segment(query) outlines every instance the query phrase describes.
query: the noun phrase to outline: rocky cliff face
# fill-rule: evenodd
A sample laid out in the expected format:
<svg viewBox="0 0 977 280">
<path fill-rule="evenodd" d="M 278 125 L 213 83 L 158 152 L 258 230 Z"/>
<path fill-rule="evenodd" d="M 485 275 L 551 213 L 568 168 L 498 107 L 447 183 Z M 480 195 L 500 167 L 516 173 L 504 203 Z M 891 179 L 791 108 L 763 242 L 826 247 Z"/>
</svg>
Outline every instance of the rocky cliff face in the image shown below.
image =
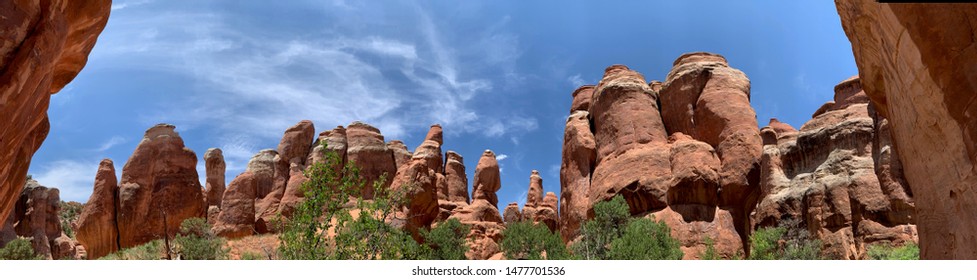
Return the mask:
<svg viewBox="0 0 977 280">
<path fill-rule="evenodd" d="M 880 4 L 870 0 L 835 0 L 844 31 L 850 40 L 864 89 L 878 113 L 888 119 L 892 138 L 902 160 L 905 177 L 912 189 L 917 209 L 921 259 L 977 259 L 977 195 L 977 125 L 974 115 L 977 110 L 977 79 L 973 66 L 977 60 L 977 47 L 974 43 L 977 32 L 977 4 Z"/>
<path fill-rule="evenodd" d="M 77 221 L 76 239 L 86 249 L 88 259 L 97 259 L 119 250 L 118 225 L 116 218 L 117 214 L 118 193 L 119 189 L 117 182 L 114 164 L 110 159 L 103 159 L 96 174 L 93 192 L 81 212 Z"/>
<path fill-rule="evenodd" d="M 912 193 L 902 175 L 901 164 L 897 157 L 888 132 L 889 124 L 885 118 L 877 114 L 862 90 L 858 77 L 853 77 L 835 87 L 835 100 L 827 103 L 798 131 L 785 124 L 772 120 L 770 125 L 762 129 L 764 145 L 761 168 L 761 200 L 753 218 L 754 226 L 774 226 L 791 220 L 805 227 L 816 238 L 821 240 L 825 254 L 831 259 L 861 259 L 866 257 L 866 246 L 873 243 L 886 242 L 897 244 L 916 240 L 915 210 Z"/>
<path fill-rule="evenodd" d="M 454 211 L 449 218 L 454 218 L 470 227 L 469 242 L 471 250 L 465 254 L 470 259 L 501 259 L 502 255 L 498 244 L 501 240 L 504 227 L 503 219 L 497 206 L 498 200 L 496 193 L 501 187 L 499 166 L 495 154 L 490 150 L 485 150 L 481 156 L 476 167 L 471 204 Z"/>
<path fill-rule="evenodd" d="M 27 180 L 19 197 L 12 215 L 6 218 L 7 222 L 1 226 L 0 231 L 6 234 L 0 234 L 0 247 L 18 236 L 30 238 L 34 252 L 44 258 L 58 260 L 66 258 L 75 258 L 76 252 L 76 243 L 64 233 L 59 215 L 60 209 L 59 189 L 42 186 L 35 180 Z"/>
<path fill-rule="evenodd" d="M 757 129 L 755 113 L 749 103 L 749 81 L 743 73 L 730 67 L 722 56 L 706 53 L 689 53 L 678 58 L 664 83 L 657 82 L 647 83 L 642 75 L 622 65 L 611 66 L 606 69 L 602 80 L 595 86 L 585 86 L 575 90 L 565 133 L 561 171 L 560 230 L 566 241 L 574 239 L 581 224 L 593 215 L 592 205 L 621 194 L 630 206 L 632 214 L 665 221 L 682 244 L 686 257 L 694 257 L 705 248 L 706 237 L 713 240 L 720 255 L 731 257 L 740 252 L 751 229 L 748 216 L 759 195 L 757 182 L 761 139 Z"/>
<path fill-rule="evenodd" d="M 532 170 L 527 195 L 527 200 L 520 213 L 518 212 L 518 204 L 512 203 L 507 206 L 504 213 L 504 219 L 506 223 L 522 221 L 529 221 L 538 224 L 542 224 L 548 227 L 552 231 L 557 230 L 559 218 L 557 205 L 558 203 L 555 193 L 551 192 L 547 192 L 544 197 L 543 189 L 542 178 L 537 170 Z"/>
<path fill-rule="evenodd" d="M 0 123 L 0 192 L 0 217 L 7 217 L 11 212 L 23 188 L 31 158 L 46 137 L 50 128 L 47 113 L 50 97 L 70 82 L 85 65 L 98 36 L 107 22 L 111 5 L 111 0 L 68 1 L 54 0 L 50 1 L 6 1 L 0 5 L 0 12 L 3 16 L 0 26 L 2 33 L 0 42 L 0 101 L 0 114 L 5 120 Z"/>
</svg>

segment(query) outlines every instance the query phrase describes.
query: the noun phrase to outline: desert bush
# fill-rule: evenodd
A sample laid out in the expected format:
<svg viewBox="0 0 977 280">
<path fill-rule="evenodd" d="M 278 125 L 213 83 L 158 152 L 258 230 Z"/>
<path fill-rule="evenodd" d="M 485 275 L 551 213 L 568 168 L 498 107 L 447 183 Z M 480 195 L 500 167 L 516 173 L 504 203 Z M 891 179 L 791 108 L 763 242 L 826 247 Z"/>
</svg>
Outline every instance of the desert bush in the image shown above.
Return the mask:
<svg viewBox="0 0 977 280">
<path fill-rule="evenodd" d="M 715 248 L 715 241 L 709 237 L 704 237 L 704 244 L 706 245 L 706 249 L 699 255 L 699 260 L 720 260 L 721 258 Z"/>
<path fill-rule="evenodd" d="M 470 227 L 453 218 L 440 223 L 430 231 L 422 230 L 422 234 L 425 242 L 423 246 L 427 247 L 428 254 L 424 259 L 443 260 L 462 260 L 466 259 L 465 253 L 470 249 L 466 243 L 468 232 Z"/>
<path fill-rule="evenodd" d="M 59 218 L 63 232 L 70 238 L 74 238 L 74 234 L 73 229 L 71 225 L 77 220 L 83 208 L 83 204 L 76 202 L 70 202 L 60 201 L 59 203 L 60 209 L 59 214 Z"/>
<path fill-rule="evenodd" d="M 795 219 L 788 219 L 782 222 L 782 226 L 761 228 L 754 231 L 750 237 L 751 249 L 749 259 L 756 260 L 813 260 L 822 259 L 821 250 L 821 242 L 810 237 L 810 233 Z"/>
<path fill-rule="evenodd" d="M 180 259 L 189 260 L 218 260 L 227 258 L 228 249 L 224 248 L 225 240 L 216 236 L 212 231 L 212 226 L 202 218 L 192 218 L 184 220 L 181 224 L 179 233 L 175 239 L 175 243 Z"/>
<path fill-rule="evenodd" d="M 323 161 L 312 164 L 305 172 L 309 180 L 303 184 L 304 200 L 296 206 L 293 216 L 289 219 L 281 219 L 281 236 L 280 257 L 284 259 L 419 259 L 427 253 L 409 234 L 398 228 L 391 226 L 387 221 L 400 219 L 394 215 L 406 201 L 406 194 L 411 187 L 405 187 L 394 191 L 381 187 L 387 176 L 382 176 L 373 183 L 374 195 L 373 200 L 356 199 L 351 206 L 347 205 L 350 197 L 358 197 L 367 184 L 361 178 L 355 162 L 344 165 L 339 157 L 322 143 L 323 148 Z"/>
<path fill-rule="evenodd" d="M 539 260 L 543 259 L 556 260 L 569 259 L 571 256 L 558 233 L 550 231 L 549 228 L 542 224 L 536 224 L 530 221 L 522 221 L 507 225 L 506 229 L 502 231 L 503 237 L 500 247 L 507 259 L 520 259 Z"/>
<path fill-rule="evenodd" d="M 242 260 L 263 260 L 267 258 L 262 254 L 257 252 L 250 251 L 247 251 L 242 254 L 240 258 Z"/>
<path fill-rule="evenodd" d="M 613 198 L 609 201 L 601 201 L 594 205 L 594 218 L 586 222 L 581 226 L 580 233 L 581 239 L 573 246 L 572 250 L 575 255 L 583 259 L 608 259 L 607 252 L 612 241 L 621 237 L 631 218 L 629 207 L 623 197 L 619 195 Z"/>
<path fill-rule="evenodd" d="M 141 245 L 124 249 L 102 257 L 100 260 L 158 260 L 163 258 L 164 254 L 164 248 L 162 240 L 157 239 Z"/>
<path fill-rule="evenodd" d="M 917 244 L 912 242 L 908 242 L 900 246 L 894 246 L 888 243 L 874 244 L 868 246 L 867 251 L 869 259 L 876 260 L 919 260 L 919 248 Z"/>
<path fill-rule="evenodd" d="M 43 259 L 43 257 L 35 253 L 30 239 L 28 238 L 19 237 L 12 240 L 2 248 L 0 248 L 0 260 L 38 260 Z"/>
<path fill-rule="evenodd" d="M 679 241 L 671 237 L 669 227 L 663 222 L 656 222 L 649 219 L 639 218 L 629 223 L 621 237 L 611 242 L 608 252 L 608 258 L 618 260 L 678 260 L 682 259 L 683 255 Z"/>
</svg>

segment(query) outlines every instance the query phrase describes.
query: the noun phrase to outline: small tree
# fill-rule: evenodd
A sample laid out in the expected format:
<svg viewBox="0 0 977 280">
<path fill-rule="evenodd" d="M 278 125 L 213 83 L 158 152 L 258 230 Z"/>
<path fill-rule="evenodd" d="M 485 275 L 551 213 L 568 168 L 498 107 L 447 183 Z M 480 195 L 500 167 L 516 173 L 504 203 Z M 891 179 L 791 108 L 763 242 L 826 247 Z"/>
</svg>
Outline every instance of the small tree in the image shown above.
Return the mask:
<svg viewBox="0 0 977 280">
<path fill-rule="evenodd" d="M 312 164 L 305 172 L 309 180 L 302 185 L 304 192 L 304 200 L 296 206 L 293 215 L 290 219 L 281 219 L 282 225 L 280 256 L 285 259 L 304 259 L 308 260 L 331 259 L 419 259 L 425 254 L 424 249 L 406 232 L 388 223 L 404 217 L 397 217 L 398 211 L 407 201 L 406 193 L 410 192 L 411 186 L 405 186 L 396 190 L 391 190 L 383 187 L 386 178 L 385 174 L 373 182 L 374 196 L 371 200 L 364 200 L 360 195 L 366 184 L 361 178 L 355 162 L 343 165 L 339 157 L 322 143 L 323 161 Z"/>
<path fill-rule="evenodd" d="M 608 201 L 601 201 L 594 205 L 594 219 L 588 221 L 582 225 L 580 232 L 582 238 L 580 242 L 576 243 L 573 248 L 573 253 L 584 259 L 608 259 L 607 252 L 612 241 L 621 237 L 625 228 L 631 220 L 630 210 L 628 205 L 622 196 L 618 195 Z"/>
<path fill-rule="evenodd" d="M 669 227 L 663 222 L 656 222 L 649 219 L 639 218 L 629 223 L 621 238 L 612 241 L 607 255 L 612 259 L 619 260 L 678 260 L 682 259 L 683 255 L 679 241 L 671 237 Z"/>
<path fill-rule="evenodd" d="M 463 224 L 453 217 L 441 223 L 430 231 L 422 230 L 422 235 L 425 241 L 424 246 L 428 247 L 429 253 L 426 259 L 441 260 L 463 260 L 467 258 L 465 254 L 469 249 L 466 241 L 469 230 L 469 226 Z"/>
<path fill-rule="evenodd" d="M 42 256 L 35 254 L 33 247 L 31 243 L 31 239 L 20 237 L 12 240 L 2 248 L 0 248 L 0 260 L 39 260 L 44 258 Z"/>
<path fill-rule="evenodd" d="M 539 260 L 544 259 L 544 251 L 545 253 L 545 259 L 554 260 L 569 259 L 571 256 L 562 241 L 558 233 L 551 232 L 548 227 L 542 224 L 535 224 L 530 221 L 522 221 L 507 225 L 506 229 L 502 231 L 503 237 L 500 246 L 507 259 L 520 259 Z"/>
<path fill-rule="evenodd" d="M 175 240 L 181 259 L 190 260 L 215 260 L 226 259 L 229 250 L 224 248 L 224 240 L 218 237 L 212 232 L 211 227 L 204 218 L 191 218 L 183 221 L 180 227 L 180 231 Z"/>
</svg>

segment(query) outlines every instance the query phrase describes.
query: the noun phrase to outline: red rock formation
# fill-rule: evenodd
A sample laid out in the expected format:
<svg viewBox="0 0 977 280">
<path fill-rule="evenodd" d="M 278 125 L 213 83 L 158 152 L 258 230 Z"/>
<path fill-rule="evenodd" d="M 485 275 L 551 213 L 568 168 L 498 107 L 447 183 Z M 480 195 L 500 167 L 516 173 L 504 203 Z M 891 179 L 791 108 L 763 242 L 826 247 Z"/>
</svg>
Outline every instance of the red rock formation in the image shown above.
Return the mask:
<svg viewBox="0 0 977 280">
<path fill-rule="evenodd" d="M 881 4 L 868 0 L 835 0 L 843 28 L 850 41 L 865 91 L 879 113 L 888 119 L 894 144 L 898 147 L 906 180 L 911 187 L 917 207 L 921 259 L 977 259 L 977 201 L 977 196 L 972 195 L 977 189 L 977 123 L 973 118 L 977 102 L 977 77 L 973 73 L 973 66 L 977 60 L 977 50 L 973 44 L 977 31 L 977 4 Z"/>
<path fill-rule="evenodd" d="M 565 131 L 560 174 L 561 195 L 560 204 L 560 220 L 561 236 L 566 243 L 575 238 L 583 222 L 589 218 L 592 206 L 589 196 L 591 175 L 596 159 L 596 150 L 594 137 L 590 129 L 589 114 L 585 111 L 574 111 L 567 120 Z M 578 98 L 579 94 L 573 98 Z"/>
<path fill-rule="evenodd" d="M 520 212 L 518 204 L 516 202 L 512 202 L 506 206 L 503 212 L 503 221 L 507 224 L 518 222 L 522 220 L 522 216 Z"/>
<path fill-rule="evenodd" d="M 495 155 L 492 151 L 486 150 L 480 159 L 475 172 L 472 204 L 454 212 L 449 218 L 456 218 L 461 222 L 470 226 L 471 230 L 468 236 L 471 250 L 465 254 L 470 259 L 488 259 L 501 256 L 501 252 L 498 245 L 502 237 L 501 233 L 504 228 L 504 223 L 497 207 L 498 199 L 496 193 L 501 187 L 499 168 Z"/>
<path fill-rule="evenodd" d="M 0 35 L 0 94 L 0 115 L 5 119 L 0 124 L 0 201 L 0 217 L 8 217 L 21 193 L 31 159 L 47 135 L 50 128 L 47 111 L 51 95 L 58 92 L 76 76 L 86 64 L 88 55 L 94 46 L 97 38 L 107 23 L 111 2 L 107 0 L 79 1 L 54 0 L 50 1 L 6 1 L 0 5 L 0 13 L 3 19 L 0 23 Z"/>
<path fill-rule="evenodd" d="M 110 159 L 103 159 L 96 174 L 93 192 L 79 215 L 75 236 L 77 241 L 86 249 L 88 259 L 97 259 L 119 250 L 118 230 L 116 220 L 116 214 L 117 197 L 119 189 L 117 182 L 114 164 Z"/>
<path fill-rule="evenodd" d="M 469 201 L 467 175 L 462 156 L 453 151 L 446 152 L 446 160 L 444 172 L 445 183 L 439 188 L 438 203 L 440 211 L 438 216 L 438 220 L 443 220 L 448 218 L 455 209 L 459 209 L 468 206 Z"/>
<path fill-rule="evenodd" d="M 127 248 L 161 238 L 166 234 L 174 236 L 184 218 L 204 217 L 206 213 L 201 187 L 196 169 L 197 159 L 196 154 L 185 146 L 182 139 L 175 130 L 175 125 L 159 124 L 147 130 L 144 137 L 123 168 L 119 189 L 117 220 L 119 231 L 119 244 L 121 248 Z M 166 221 L 164 225 L 164 214 Z"/>
<path fill-rule="evenodd" d="M 666 132 L 658 110 L 657 96 L 646 83 L 642 75 L 622 65 L 616 65 L 606 68 L 604 77 L 597 86 L 590 109 L 597 152 L 596 167 L 593 172 L 589 195 L 591 202 L 607 200 L 618 194 L 623 194 L 634 213 L 664 208 L 667 204 L 663 199 L 669 183 L 670 169 L 668 158 L 669 149 L 665 146 L 666 140 Z"/>
<path fill-rule="evenodd" d="M 255 217 L 256 229 L 258 233 L 266 233 L 273 230 L 267 225 L 279 212 L 280 205 L 289 185 L 301 186 L 305 176 L 301 176 L 295 180 L 291 179 L 292 174 L 301 173 L 305 168 L 306 161 L 312 148 L 313 138 L 315 134 L 314 124 L 308 120 L 302 120 L 284 132 L 277 149 L 278 156 L 274 158 L 275 164 L 274 184 L 269 190 L 259 185 L 256 195 L 261 199 L 255 203 Z"/>
<path fill-rule="evenodd" d="M 744 242 L 749 234 L 750 224 L 748 216 L 758 202 L 759 192 L 756 188 L 759 175 L 758 169 L 762 143 L 759 133 L 756 115 L 750 104 L 750 81 L 743 72 L 730 67 L 723 56 L 716 54 L 697 52 L 684 54 L 675 61 L 661 89 L 660 96 L 664 123 L 669 135 L 680 132 L 711 145 L 716 152 L 721 163 L 719 184 L 722 190 L 719 194 L 719 203 L 721 207 L 733 213 L 736 225 Z"/>
<path fill-rule="evenodd" d="M 592 215 L 592 205 L 622 194 L 634 215 L 653 215 L 671 226 L 674 235 L 681 238 L 686 257 L 693 258 L 706 248 L 705 237 L 723 242 L 719 254 L 728 257 L 741 253 L 750 228 L 748 214 L 753 206 L 748 202 L 758 196 L 757 182 L 761 139 L 756 127 L 755 114 L 749 104 L 749 82 L 743 73 L 729 67 L 722 56 L 704 53 L 682 55 L 676 62 L 665 83 L 646 83 L 641 75 L 621 65 L 608 67 L 603 78 L 594 90 L 590 107 L 579 105 L 588 103 L 587 87 L 575 91 L 571 117 L 567 120 L 561 169 L 560 229 L 566 243 L 574 239 L 582 223 Z"/>
<path fill-rule="evenodd" d="M 395 161 L 391 152 L 387 147 L 384 141 L 384 137 L 377 128 L 361 122 L 354 122 L 347 127 L 346 134 L 346 138 L 348 142 L 348 147 L 346 151 L 348 162 L 352 162 L 358 166 L 360 170 L 360 174 L 368 187 L 361 191 L 364 199 L 372 199 L 374 191 L 373 184 L 383 177 L 382 183 L 379 187 L 388 188 L 391 184 L 393 178 L 397 171 Z"/>
<path fill-rule="evenodd" d="M 11 226 L 16 236 L 32 238 L 31 242 L 35 253 L 47 259 L 62 259 L 66 257 L 75 257 L 74 242 L 63 233 L 59 216 L 60 206 L 59 189 L 41 186 L 36 180 L 28 179 L 12 214 L 7 220 L 7 226 Z M 6 239 L 0 242 L 5 243 L 10 241 Z M 9 228 L 3 231 L 10 232 Z"/>
<path fill-rule="evenodd" d="M 408 163 L 412 157 L 412 153 L 408 150 L 406 145 L 402 141 L 398 140 L 395 140 L 387 142 L 387 146 L 392 152 L 394 156 L 396 166 L 398 169 Z"/>
<path fill-rule="evenodd" d="M 255 232 L 255 202 L 257 191 L 263 185 L 273 185 L 275 177 L 277 151 L 268 149 L 259 152 L 251 158 L 245 171 L 232 180 L 222 200 L 221 211 L 213 228 L 214 233 L 220 236 L 228 238 L 238 238 L 250 235 Z"/>
<path fill-rule="evenodd" d="M 774 121 L 762 130 L 765 145 L 761 165 L 761 185 L 762 199 L 753 218 L 755 226 L 771 226 L 783 223 L 787 219 L 798 221 L 823 243 L 825 253 L 831 258 L 850 259 L 866 258 L 866 245 L 881 241 L 899 243 L 915 240 L 914 204 L 901 173 L 899 161 L 892 156 L 893 148 L 888 137 L 886 120 L 874 113 L 856 79 L 848 79 L 835 88 L 835 101 L 822 106 L 823 111 L 802 126 L 798 133 L 785 124 Z"/>
<path fill-rule="evenodd" d="M 225 183 L 225 176 L 226 166 L 221 149 L 217 148 L 212 148 L 207 150 L 204 156 L 206 171 L 206 186 L 205 197 L 207 206 L 220 206 L 220 202 L 226 188 Z"/>
<path fill-rule="evenodd" d="M 403 192 L 408 201 L 404 208 L 402 213 L 406 220 L 405 228 L 414 235 L 416 239 L 420 239 L 419 229 L 424 228 L 429 229 L 431 224 L 439 216 L 438 189 L 439 182 L 444 185 L 444 176 L 440 171 L 444 168 L 441 161 L 442 129 L 440 125 L 434 124 L 430 129 L 422 144 L 416 148 L 410 162 L 400 168 L 393 180 L 390 189 L 395 192 Z"/>
<path fill-rule="evenodd" d="M 307 161 L 309 165 L 316 163 L 323 162 L 324 149 L 327 149 L 334 152 L 344 166 L 347 161 L 347 147 L 348 145 L 346 133 L 346 129 L 341 126 L 339 126 L 331 130 L 320 133 L 314 144 Z M 342 166 L 337 166 L 337 172 Z M 322 144 L 327 146 L 323 148 Z"/>
<path fill-rule="evenodd" d="M 545 199 L 543 193 L 542 179 L 537 170 L 532 170 L 529 187 L 527 194 L 527 200 L 519 216 L 520 220 L 531 221 L 535 223 L 541 223 L 547 226 L 551 231 L 555 231 L 558 225 L 557 200 L 555 193 L 550 192 L 546 193 Z M 506 211 L 509 210 L 507 206 Z"/>
</svg>

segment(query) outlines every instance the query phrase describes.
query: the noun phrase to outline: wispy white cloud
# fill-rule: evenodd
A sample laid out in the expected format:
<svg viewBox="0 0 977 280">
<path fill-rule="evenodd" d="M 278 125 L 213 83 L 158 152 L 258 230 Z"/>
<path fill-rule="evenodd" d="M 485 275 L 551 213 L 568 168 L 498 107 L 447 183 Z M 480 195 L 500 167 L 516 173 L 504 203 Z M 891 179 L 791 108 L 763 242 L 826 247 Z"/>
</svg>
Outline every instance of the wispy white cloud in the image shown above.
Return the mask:
<svg viewBox="0 0 977 280">
<path fill-rule="evenodd" d="M 41 172 L 32 176 L 41 184 L 48 187 L 58 188 L 60 192 L 60 198 L 65 201 L 74 201 L 83 202 L 87 201 L 93 188 L 94 178 L 98 168 L 98 161 L 74 160 L 60 160 L 41 166 Z"/>
<path fill-rule="evenodd" d="M 567 80 L 569 83 L 575 87 L 579 87 L 586 84 L 586 82 L 581 76 L 581 74 L 575 74 L 575 75 L 568 77 Z"/>
<path fill-rule="evenodd" d="M 131 0 L 127 1 L 121 1 L 118 3 L 113 3 L 110 10 L 115 11 L 125 9 L 125 8 L 137 6 L 145 4 L 152 2 L 151 0 Z"/>
<path fill-rule="evenodd" d="M 126 138 L 119 136 L 115 136 L 105 141 L 102 145 L 98 147 L 95 151 L 100 152 L 104 152 L 120 144 L 122 144 L 126 142 Z"/>
<path fill-rule="evenodd" d="M 274 35 L 231 23 L 232 15 L 218 13 L 164 12 L 117 18 L 100 38 L 99 59 L 111 59 L 123 67 L 157 70 L 187 77 L 208 94 L 177 94 L 163 105 L 167 108 L 141 117 L 149 123 L 164 120 L 188 127 L 217 126 L 216 136 L 225 137 L 240 135 L 268 139 L 278 138 L 284 129 L 303 119 L 313 120 L 321 128 L 361 120 L 378 127 L 390 139 L 402 138 L 408 130 L 425 128 L 432 123 L 440 123 L 448 134 L 473 133 L 494 137 L 534 130 L 539 126 L 534 118 L 522 117 L 509 118 L 509 114 L 480 106 L 474 98 L 494 89 L 493 79 L 471 71 L 472 65 L 458 63 L 460 53 L 481 54 L 480 69 L 494 67 L 515 73 L 514 63 L 520 56 L 517 37 L 493 26 L 483 34 L 479 44 L 452 45 L 423 8 L 402 11 L 414 14 L 412 24 L 401 24 L 405 32 L 416 36 L 396 36 L 329 26 L 322 32 L 328 36 Z M 334 1 L 332 5 L 346 7 L 353 3 Z M 337 12 L 338 20 L 352 15 Z"/>
<path fill-rule="evenodd" d="M 508 159 L 508 155 L 504 154 L 500 154 L 496 155 L 496 157 L 497 162 L 498 161 L 502 161 L 506 159 L 507 157 Z"/>
</svg>

